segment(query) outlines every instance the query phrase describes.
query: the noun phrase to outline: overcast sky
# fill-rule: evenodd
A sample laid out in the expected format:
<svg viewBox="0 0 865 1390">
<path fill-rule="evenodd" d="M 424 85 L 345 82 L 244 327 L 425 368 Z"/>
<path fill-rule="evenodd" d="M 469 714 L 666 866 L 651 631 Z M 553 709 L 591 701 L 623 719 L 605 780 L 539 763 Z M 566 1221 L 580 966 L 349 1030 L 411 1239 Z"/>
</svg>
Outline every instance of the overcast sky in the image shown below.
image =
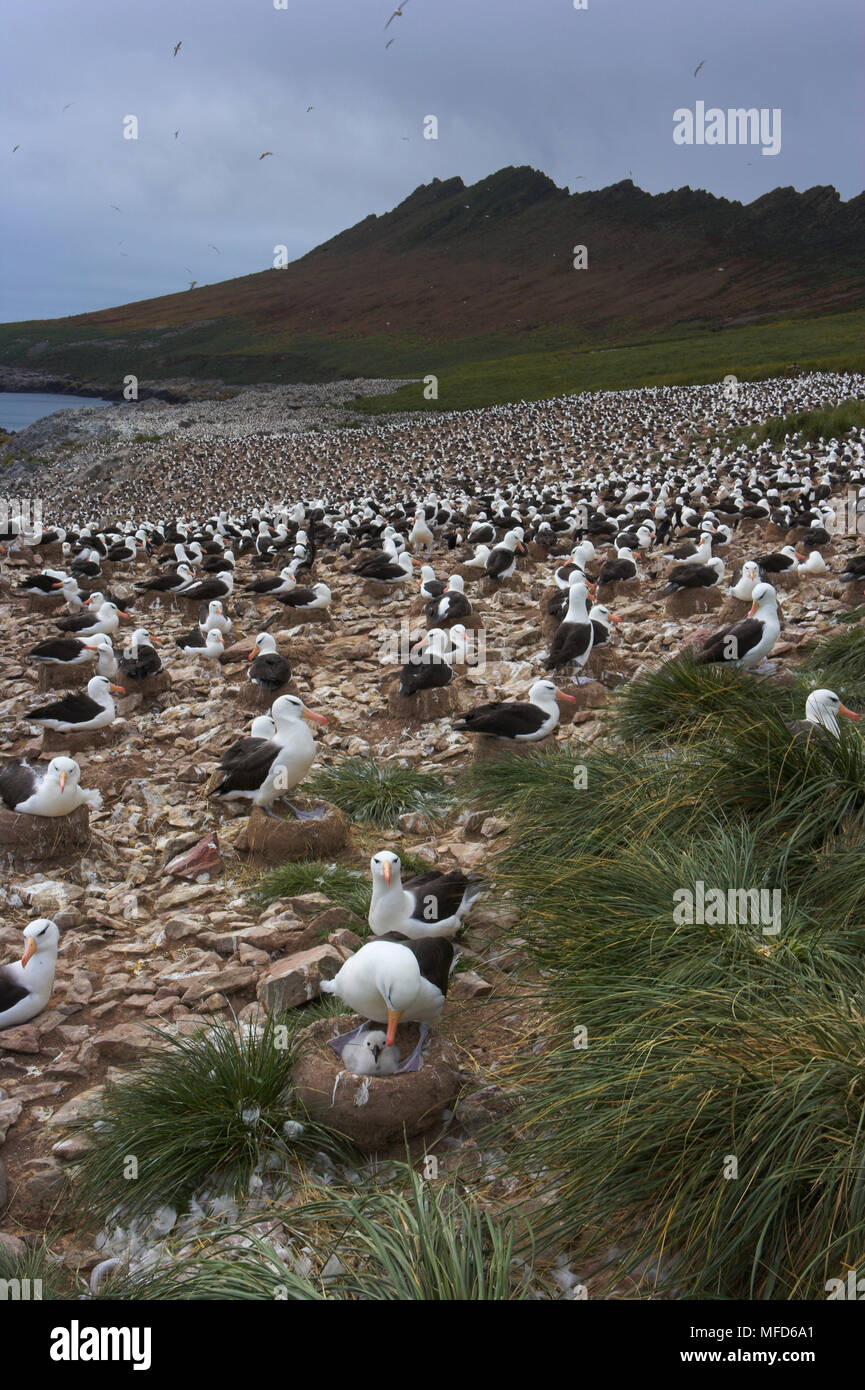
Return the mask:
<svg viewBox="0 0 865 1390">
<path fill-rule="evenodd" d="M 845 199 L 862 191 L 865 108 L 861 4 L 851 0 L 592 0 L 579 12 L 571 0 L 405 0 L 404 13 L 384 29 L 395 0 L 284 0 L 285 10 L 264 0 L 4 0 L 0 22 L 2 261 L 0 320 L 50 317 L 123 303 L 265 269 L 280 242 L 293 258 L 367 215 L 386 211 L 435 175 L 474 181 L 505 165 L 532 164 L 572 191 L 602 187 L 629 176 L 650 193 L 688 185 L 748 202 L 779 185 L 833 184 Z M 675 145 L 672 113 L 701 99 L 708 106 L 782 108 L 782 146 L 774 158 L 752 147 Z M 438 116 L 439 140 L 423 139 L 423 117 Z M 123 139 L 123 118 L 138 117 L 139 139 Z"/>
</svg>

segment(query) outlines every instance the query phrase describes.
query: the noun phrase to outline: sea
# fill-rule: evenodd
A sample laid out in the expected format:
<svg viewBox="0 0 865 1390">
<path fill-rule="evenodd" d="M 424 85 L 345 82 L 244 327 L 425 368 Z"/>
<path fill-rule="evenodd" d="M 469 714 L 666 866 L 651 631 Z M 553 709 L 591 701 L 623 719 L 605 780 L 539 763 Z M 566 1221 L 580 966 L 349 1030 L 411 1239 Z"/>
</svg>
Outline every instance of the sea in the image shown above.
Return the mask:
<svg viewBox="0 0 865 1390">
<path fill-rule="evenodd" d="M 12 432 L 21 431 L 38 420 L 62 409 L 79 408 L 87 406 L 105 406 L 113 403 L 101 398 L 59 394 L 28 392 L 0 392 L 0 429 Z"/>
</svg>

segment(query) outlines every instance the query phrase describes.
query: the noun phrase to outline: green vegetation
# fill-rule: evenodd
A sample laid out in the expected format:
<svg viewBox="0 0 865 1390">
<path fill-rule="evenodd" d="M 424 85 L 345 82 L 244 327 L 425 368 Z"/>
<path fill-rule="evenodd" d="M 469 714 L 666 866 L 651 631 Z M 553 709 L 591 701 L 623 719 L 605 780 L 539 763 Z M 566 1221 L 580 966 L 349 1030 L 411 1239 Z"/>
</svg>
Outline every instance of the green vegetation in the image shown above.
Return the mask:
<svg viewBox="0 0 865 1390">
<path fill-rule="evenodd" d="M 409 410 L 460 410 L 521 400 L 533 400 L 570 393 L 664 385 L 686 385 L 720 381 L 731 372 L 742 382 L 784 374 L 791 364 L 806 370 L 865 371 L 865 352 L 862 348 L 865 313 L 857 311 L 814 319 L 789 319 L 721 330 L 663 331 L 652 337 L 617 341 L 610 335 L 589 347 L 583 340 L 552 348 L 533 344 L 533 350 L 513 353 L 514 339 L 510 339 L 510 350 L 469 362 L 451 363 L 449 345 L 429 345 L 411 375 L 438 374 L 438 400 L 424 401 L 422 380 L 387 395 L 366 398 L 356 403 L 356 410 L 370 415 Z"/>
<path fill-rule="evenodd" d="M 371 887 L 364 874 L 334 863 L 329 864 L 322 861 L 300 861 L 286 863 L 262 875 L 254 891 L 257 898 L 264 903 L 287 897 L 294 897 L 316 892 L 323 893 L 335 904 L 344 907 L 362 917 L 367 917 L 371 895 Z"/>
<path fill-rule="evenodd" d="M 865 702 L 865 632 L 860 626 L 850 627 L 846 625 L 842 630 L 824 639 L 809 654 L 805 667 L 814 683 L 834 690 L 846 702 Z M 865 706 L 861 712 L 865 714 Z"/>
<path fill-rule="evenodd" d="M 477 1198 L 456 1181 L 426 1182 L 407 1164 L 400 1168 L 403 1186 L 354 1196 L 336 1195 L 324 1202 L 303 1208 L 302 1220 L 313 1222 L 324 1220 L 344 1231 L 335 1252 L 348 1270 L 336 1279 L 341 1295 L 379 1301 L 487 1301 L 525 1298 L 531 1263 L 514 1264 L 517 1236 L 513 1221 L 497 1219 L 485 1210 Z M 531 1247 L 531 1235 L 523 1232 L 520 1240 Z"/>
<path fill-rule="evenodd" d="M 406 812 L 423 812 L 434 820 L 448 800 L 443 777 L 434 774 L 422 773 L 395 763 L 379 763 L 372 757 L 356 757 L 344 760 L 335 767 L 320 769 L 309 784 L 311 790 L 336 805 L 359 824 L 388 828 L 395 827 L 400 816 Z"/>
<path fill-rule="evenodd" d="M 458 410 L 584 391 L 720 381 L 731 372 L 741 381 L 782 374 L 793 364 L 802 369 L 865 370 L 865 311 L 856 310 L 814 318 L 787 318 L 727 328 L 690 326 L 637 333 L 627 323 L 598 332 L 579 325 L 436 339 L 405 332 L 352 338 L 285 334 L 275 325 L 241 317 L 224 317 L 177 325 L 149 326 L 140 330 L 62 320 L 0 325 L 0 363 L 16 364 L 28 346 L 41 345 L 29 364 L 47 370 L 67 370 L 108 383 L 118 379 L 117 361 L 134 359 L 141 377 L 219 378 L 238 385 L 265 382 L 324 382 L 363 376 L 414 379 L 397 392 L 358 400 L 354 406 L 361 416 L 409 410 Z M 433 372 L 438 378 L 438 400 L 424 400 L 423 378 Z"/>
<path fill-rule="evenodd" d="M 697 663 L 686 655 L 670 661 L 627 682 L 617 693 L 613 709 L 614 730 L 625 742 L 662 743 L 677 742 L 688 738 L 710 718 L 722 722 L 731 715 L 740 717 L 749 713 L 779 709 L 791 713 L 800 708 L 797 695 L 772 681 L 741 670 Z"/>
<path fill-rule="evenodd" d="M 725 443 L 730 446 L 740 443 L 750 444 L 767 442 L 776 447 L 780 447 L 788 436 L 798 435 L 802 441 L 813 443 L 820 439 L 839 438 L 853 430 L 861 430 L 865 425 L 865 400 L 853 399 L 842 401 L 836 405 L 814 410 L 795 412 L 783 417 L 770 417 L 759 425 L 728 432 L 724 437 Z"/>
<path fill-rule="evenodd" d="M 569 748 L 475 767 L 469 792 L 476 805 L 495 803 L 512 824 L 512 838 L 499 852 L 493 878 L 521 907 L 521 930 L 542 973 L 536 992 L 551 1021 L 546 1051 L 514 1061 L 509 1081 L 520 1101 L 518 1142 L 507 1153 L 512 1172 L 543 1174 L 530 1193 L 537 1239 L 559 1247 L 589 1237 L 592 1249 L 616 1248 L 593 1293 L 599 1297 L 630 1273 L 645 1294 L 657 1285 L 679 1297 L 814 1297 L 861 1254 L 865 1223 L 863 1100 L 858 1079 L 865 1056 L 865 886 L 858 871 L 865 825 L 865 745 L 857 730 L 842 721 L 841 737 L 792 738 L 786 720 L 801 713 L 804 690 L 789 693 L 749 676 L 684 668 L 643 677 L 642 696 L 617 695 L 611 719 L 640 750 Z M 721 890 L 723 911 L 693 912 L 697 883 Z M 660 718 L 665 699 L 675 706 L 675 719 Z M 732 1155 L 738 1166 L 736 1179 L 724 1168 Z"/>
<path fill-rule="evenodd" d="M 255 1169 L 271 1155 L 286 1157 L 309 1149 L 334 1146 L 326 1133 L 297 1112 L 289 1081 L 293 1056 L 292 1035 L 303 1019 L 295 1013 L 280 1021 L 270 1017 L 262 1028 L 233 1030 L 222 1022 L 189 1038 L 160 1034 L 167 1046 L 146 1059 L 129 1080 L 108 1090 L 97 1113 L 85 1119 L 76 1127 L 91 1143 L 78 1168 L 81 1198 L 86 1209 L 105 1220 L 114 1211 L 135 1217 L 162 1203 L 181 1205 L 205 1182 L 244 1194 Z M 298 1120 L 303 1122 L 302 1133 L 293 1131 Z"/>
</svg>

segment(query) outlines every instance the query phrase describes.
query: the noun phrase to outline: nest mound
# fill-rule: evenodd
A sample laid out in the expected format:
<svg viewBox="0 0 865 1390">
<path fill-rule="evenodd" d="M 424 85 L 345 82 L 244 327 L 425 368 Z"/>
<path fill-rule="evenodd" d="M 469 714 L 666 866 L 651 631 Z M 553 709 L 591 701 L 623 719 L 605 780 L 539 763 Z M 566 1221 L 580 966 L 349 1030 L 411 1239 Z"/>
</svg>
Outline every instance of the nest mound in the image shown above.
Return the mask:
<svg viewBox="0 0 865 1390">
<path fill-rule="evenodd" d="M 449 1045 L 434 1031 L 429 1034 L 425 1045 L 421 1070 L 379 1077 L 357 1075 L 347 1070 L 337 1053 L 328 1044 L 330 1040 L 351 1031 L 364 1021 L 358 1017 L 344 1016 L 318 1021 L 300 1033 L 298 1057 L 294 1069 L 294 1082 L 299 1100 L 312 1118 L 346 1136 L 358 1149 L 373 1153 L 403 1138 L 409 1139 L 428 1131 L 454 1101 L 461 1085 L 455 1059 Z M 400 1026 L 396 1040 L 405 1059 L 415 1047 L 419 1036 L 418 1025 L 410 1023 Z"/>
</svg>

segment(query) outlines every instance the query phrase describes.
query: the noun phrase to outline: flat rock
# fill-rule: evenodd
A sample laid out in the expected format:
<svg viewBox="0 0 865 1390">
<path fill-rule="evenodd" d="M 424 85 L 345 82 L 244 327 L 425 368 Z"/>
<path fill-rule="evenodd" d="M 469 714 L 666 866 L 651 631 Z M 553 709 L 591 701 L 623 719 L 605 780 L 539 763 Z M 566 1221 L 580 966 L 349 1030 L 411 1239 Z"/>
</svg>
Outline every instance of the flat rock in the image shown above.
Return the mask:
<svg viewBox="0 0 865 1390">
<path fill-rule="evenodd" d="M 269 1013 L 278 1013 L 310 1001 L 319 996 L 321 980 L 332 980 L 343 965 L 343 957 L 336 948 L 328 944 L 323 944 L 296 953 L 272 965 L 258 980 L 257 997 Z"/>
</svg>

